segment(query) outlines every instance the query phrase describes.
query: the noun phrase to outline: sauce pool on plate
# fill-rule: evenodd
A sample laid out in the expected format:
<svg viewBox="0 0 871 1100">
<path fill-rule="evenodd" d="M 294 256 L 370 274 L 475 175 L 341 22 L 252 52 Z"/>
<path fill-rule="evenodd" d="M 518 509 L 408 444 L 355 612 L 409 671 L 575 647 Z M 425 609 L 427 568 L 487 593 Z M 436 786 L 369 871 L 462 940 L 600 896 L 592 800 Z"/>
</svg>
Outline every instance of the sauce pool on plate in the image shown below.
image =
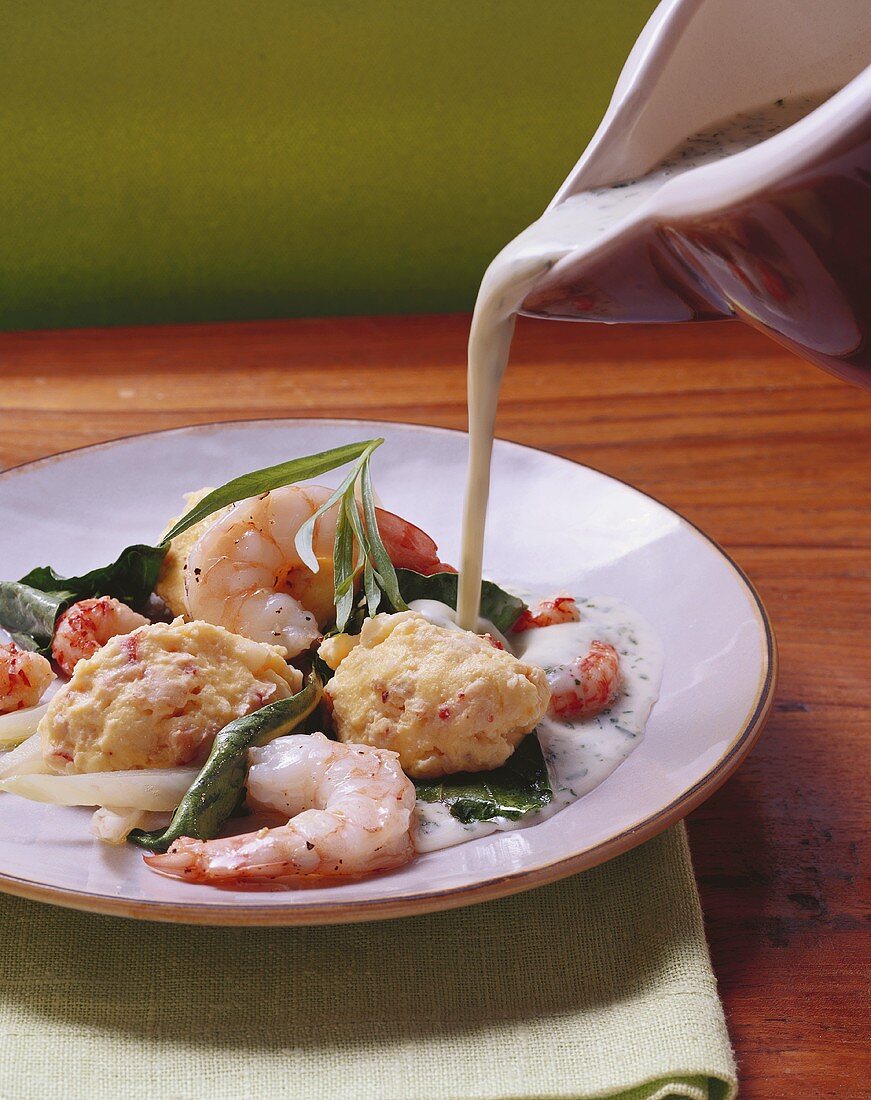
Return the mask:
<svg viewBox="0 0 871 1100">
<path fill-rule="evenodd" d="M 553 798 L 547 806 L 516 821 L 501 819 L 465 823 L 452 816 L 446 804 L 418 801 L 415 815 L 414 836 L 417 851 L 437 850 L 493 833 L 529 827 L 545 819 L 598 786 L 641 742 L 647 718 L 659 694 L 663 664 L 663 649 L 657 633 L 636 611 L 620 600 L 602 597 L 577 600 L 582 620 L 532 629 L 513 636 L 506 644 L 517 656 L 548 671 L 568 664 L 587 653 L 593 640 L 612 644 L 619 654 L 621 681 L 619 691 L 611 705 L 592 717 L 571 721 L 545 716 L 536 731 L 548 769 Z M 456 620 L 452 609 L 432 601 L 418 601 L 411 608 L 443 626 Z M 477 628 L 498 636 L 493 625 L 479 620 Z"/>
</svg>

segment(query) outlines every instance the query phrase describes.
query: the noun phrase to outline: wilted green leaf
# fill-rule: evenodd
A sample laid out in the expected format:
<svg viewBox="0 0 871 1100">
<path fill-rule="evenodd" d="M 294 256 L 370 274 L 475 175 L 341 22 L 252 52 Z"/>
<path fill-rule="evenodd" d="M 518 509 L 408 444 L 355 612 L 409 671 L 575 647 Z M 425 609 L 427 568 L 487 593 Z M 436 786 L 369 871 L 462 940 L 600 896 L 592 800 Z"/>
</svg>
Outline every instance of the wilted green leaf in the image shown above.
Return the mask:
<svg viewBox="0 0 871 1100">
<path fill-rule="evenodd" d="M 464 823 L 489 820 L 500 817 L 515 821 L 551 802 L 552 794 L 545 761 L 536 734 L 531 732 L 521 743 L 505 765 L 489 772 L 453 774 L 434 781 L 414 781 L 418 798 L 429 803 L 442 802 L 449 806 L 451 815 Z"/>
</svg>

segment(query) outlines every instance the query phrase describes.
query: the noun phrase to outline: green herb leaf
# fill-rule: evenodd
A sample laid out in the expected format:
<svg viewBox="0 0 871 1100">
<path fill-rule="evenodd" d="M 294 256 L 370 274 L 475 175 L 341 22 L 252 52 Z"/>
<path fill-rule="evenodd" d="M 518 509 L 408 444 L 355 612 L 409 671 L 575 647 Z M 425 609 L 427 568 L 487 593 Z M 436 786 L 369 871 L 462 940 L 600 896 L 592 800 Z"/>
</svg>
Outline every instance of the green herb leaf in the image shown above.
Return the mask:
<svg viewBox="0 0 871 1100">
<path fill-rule="evenodd" d="M 353 608 L 354 602 L 354 536 L 348 509 L 347 498 L 340 503 L 334 547 L 334 599 L 336 610 L 336 627 L 338 631 L 343 631 Z"/>
<path fill-rule="evenodd" d="M 115 562 L 79 576 L 63 577 L 50 567 L 36 567 L 18 582 L 0 581 L 0 625 L 6 628 L 20 646 L 45 653 L 49 651 L 57 617 L 72 603 L 82 599 L 106 595 L 112 596 L 133 607 L 141 607 L 153 591 L 166 550 L 162 547 L 136 545 L 124 549 Z"/>
<path fill-rule="evenodd" d="M 236 478 L 210 493 L 178 521 L 162 540 L 162 546 L 203 519 L 231 504 L 291 484 L 319 476 L 358 458 L 366 452 L 371 452 L 382 443 L 382 438 L 346 445 L 313 455 L 292 460 L 246 474 Z"/>
<path fill-rule="evenodd" d="M 21 578 L 21 583 L 46 592 L 67 591 L 72 593 L 79 599 L 106 595 L 111 596 L 133 607 L 142 607 L 153 591 L 167 549 L 162 545 L 158 547 L 139 544 L 125 548 L 114 562 L 79 576 L 67 577 L 60 576 L 50 567 L 37 567 Z"/>
<path fill-rule="evenodd" d="M 415 600 L 424 599 L 435 600 L 446 604 L 455 610 L 457 605 L 458 575 L 454 573 L 436 573 L 426 577 L 411 570 L 400 569 L 396 572 L 399 588 L 406 605 Z M 527 606 L 521 599 L 507 592 L 491 581 L 483 580 L 479 615 L 492 622 L 502 634 L 508 633 Z"/>
<path fill-rule="evenodd" d="M 305 564 L 316 573 L 319 565 L 313 547 L 315 523 L 330 508 L 339 507 L 334 548 L 334 600 L 336 608 L 336 627 L 339 632 L 346 628 L 354 608 L 354 587 L 360 563 L 355 556 L 355 544 L 362 560 L 366 609 L 373 616 L 382 602 L 382 593 L 392 607 L 402 610 L 406 608 L 398 588 L 396 572 L 380 536 L 369 462 L 371 454 L 381 441 L 372 441 L 356 460 L 352 469 L 339 486 L 299 530 L 295 540 L 296 549 Z M 355 490 L 358 485 L 366 524 L 361 519 Z"/>
<path fill-rule="evenodd" d="M 19 646 L 45 654 L 49 652 L 57 616 L 76 598 L 70 592 L 55 592 L 47 593 L 17 582 L 1 581 L 0 586 L 0 622 Z"/>
<path fill-rule="evenodd" d="M 315 525 L 320 518 L 330 509 L 346 497 L 359 473 L 360 465 L 359 459 L 352 469 L 339 486 L 299 529 L 295 538 L 295 546 L 303 562 L 315 573 L 319 570 L 318 560 L 313 547 L 313 540 Z"/>
<path fill-rule="evenodd" d="M 367 455 L 362 465 L 361 492 L 366 528 L 369 544 L 369 557 L 372 563 L 375 579 L 391 605 L 397 611 L 407 610 L 407 605 L 403 598 L 399 588 L 396 571 L 381 538 L 378 526 L 374 492 L 372 487 L 369 457 Z"/>
<path fill-rule="evenodd" d="M 288 734 L 313 711 L 321 696 L 321 684 L 313 675 L 302 690 L 289 698 L 270 704 L 251 714 L 238 719 L 223 728 L 216 737 L 209 756 L 198 776 L 182 800 L 169 825 L 163 830 L 152 832 L 134 830 L 127 838 L 133 843 L 150 851 L 163 852 L 177 839 L 184 836 L 202 840 L 213 839 L 238 806 L 247 773 L 246 753 L 250 747 L 263 745 L 277 737 Z"/>
<path fill-rule="evenodd" d="M 322 684 L 326 684 L 334 676 L 334 670 L 315 652 L 312 657 L 312 668 L 314 672 L 322 682 Z"/>
<path fill-rule="evenodd" d="M 504 818 L 515 821 L 551 802 L 552 794 L 546 765 L 536 734 L 531 732 L 521 743 L 505 765 L 490 772 L 454 774 L 435 781 L 415 780 L 417 797 L 427 803 L 441 802 L 448 805 L 452 816 L 464 823 Z"/>
<path fill-rule="evenodd" d="M 377 614 L 381 597 L 381 593 L 373 569 L 371 562 L 371 558 L 367 554 L 364 564 L 364 589 L 368 614 L 372 617 Z"/>
<path fill-rule="evenodd" d="M 360 515 L 358 502 L 353 492 L 345 500 L 345 505 L 355 539 L 362 552 L 363 559 L 364 595 L 366 609 L 370 617 L 376 614 L 381 600 L 381 591 L 372 565 L 371 556 L 372 551 L 368 533 L 364 527 Z M 347 620 L 343 629 L 347 630 L 348 625 Z M 355 574 L 358 568 L 355 564 Z"/>
</svg>

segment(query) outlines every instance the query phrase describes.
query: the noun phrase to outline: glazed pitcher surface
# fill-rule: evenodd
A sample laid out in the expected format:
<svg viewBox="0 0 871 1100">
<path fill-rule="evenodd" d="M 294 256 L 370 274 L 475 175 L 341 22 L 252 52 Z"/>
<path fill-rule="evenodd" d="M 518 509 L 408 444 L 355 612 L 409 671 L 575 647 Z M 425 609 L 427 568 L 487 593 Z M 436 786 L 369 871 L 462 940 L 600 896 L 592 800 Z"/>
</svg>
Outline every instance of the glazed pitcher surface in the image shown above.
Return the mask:
<svg viewBox="0 0 871 1100">
<path fill-rule="evenodd" d="M 840 376 L 871 386 L 871 11 L 866 0 L 666 0 L 655 12 L 630 55 L 600 129 L 541 220 L 570 233 L 583 203 L 621 197 L 619 188 L 647 184 L 624 218 L 598 237 L 578 233 L 577 247 L 564 254 L 524 301 L 522 313 L 576 320 L 669 322 L 737 316 Z M 745 128 L 802 102 L 808 111 L 799 121 L 727 157 L 680 163 L 680 157 L 724 136 L 723 119 L 744 120 Z M 675 169 L 667 167 L 676 148 L 681 149 Z M 680 148 L 694 134 L 697 145 Z"/>
</svg>

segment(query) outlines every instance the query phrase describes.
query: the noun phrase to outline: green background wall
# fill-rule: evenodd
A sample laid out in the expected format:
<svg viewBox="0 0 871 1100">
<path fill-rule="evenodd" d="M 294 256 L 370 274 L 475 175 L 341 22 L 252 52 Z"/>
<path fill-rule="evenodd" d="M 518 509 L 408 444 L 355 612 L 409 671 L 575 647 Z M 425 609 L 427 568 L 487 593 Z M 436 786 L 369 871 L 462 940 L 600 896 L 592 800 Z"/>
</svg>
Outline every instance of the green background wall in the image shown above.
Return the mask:
<svg viewBox="0 0 871 1100">
<path fill-rule="evenodd" d="M 373 312 L 439 311 L 471 308 L 480 274 L 493 254 L 542 209 L 596 127 L 626 53 L 654 5 L 653 0 L 426 0 L 347 2 L 184 0 L 41 2 L 6 0 L 0 36 L 0 327 L 15 328 Z"/>
</svg>

